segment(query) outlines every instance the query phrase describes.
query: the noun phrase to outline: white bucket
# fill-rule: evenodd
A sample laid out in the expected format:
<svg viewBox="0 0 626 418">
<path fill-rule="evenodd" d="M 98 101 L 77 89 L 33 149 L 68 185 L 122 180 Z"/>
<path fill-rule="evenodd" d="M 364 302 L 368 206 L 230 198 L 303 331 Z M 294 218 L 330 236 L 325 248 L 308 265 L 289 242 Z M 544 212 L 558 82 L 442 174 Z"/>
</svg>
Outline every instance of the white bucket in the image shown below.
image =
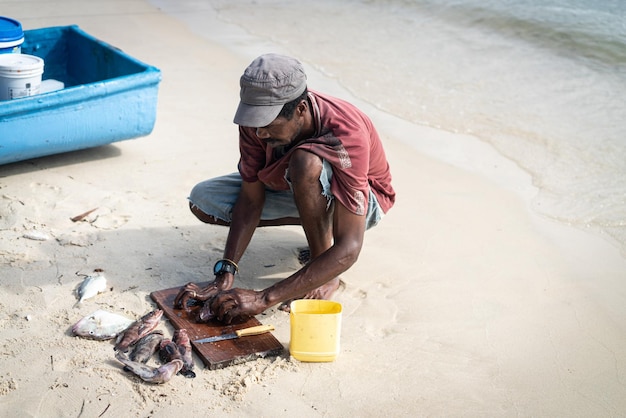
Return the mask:
<svg viewBox="0 0 626 418">
<path fill-rule="evenodd" d="M 24 54 L 0 54 L 0 100 L 7 100 L 31 96 L 39 94 L 44 65 L 44 60 L 38 57 Z"/>
</svg>

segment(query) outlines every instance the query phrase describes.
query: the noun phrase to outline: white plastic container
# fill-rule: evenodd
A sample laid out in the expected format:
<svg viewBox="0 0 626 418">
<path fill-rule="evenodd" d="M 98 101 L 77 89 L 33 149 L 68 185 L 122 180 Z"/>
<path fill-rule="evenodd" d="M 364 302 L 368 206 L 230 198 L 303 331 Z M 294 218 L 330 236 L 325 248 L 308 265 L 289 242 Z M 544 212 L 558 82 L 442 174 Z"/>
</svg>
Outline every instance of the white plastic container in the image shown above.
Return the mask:
<svg viewBox="0 0 626 418">
<path fill-rule="evenodd" d="M 0 100 L 8 100 L 36 95 L 40 92 L 42 76 L 44 68 L 44 60 L 35 56 L 23 54 L 0 54 Z"/>
</svg>

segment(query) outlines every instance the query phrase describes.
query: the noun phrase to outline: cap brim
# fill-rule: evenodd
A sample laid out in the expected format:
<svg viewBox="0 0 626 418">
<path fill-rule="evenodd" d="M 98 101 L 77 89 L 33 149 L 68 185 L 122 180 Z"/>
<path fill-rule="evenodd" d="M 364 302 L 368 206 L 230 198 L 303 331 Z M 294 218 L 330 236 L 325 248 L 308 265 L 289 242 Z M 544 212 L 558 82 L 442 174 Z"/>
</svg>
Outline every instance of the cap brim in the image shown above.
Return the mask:
<svg viewBox="0 0 626 418">
<path fill-rule="evenodd" d="M 250 127 L 263 127 L 268 125 L 276 119 L 283 107 L 283 104 L 276 105 L 258 106 L 250 105 L 240 102 L 234 118 L 234 123 L 241 126 Z"/>
</svg>

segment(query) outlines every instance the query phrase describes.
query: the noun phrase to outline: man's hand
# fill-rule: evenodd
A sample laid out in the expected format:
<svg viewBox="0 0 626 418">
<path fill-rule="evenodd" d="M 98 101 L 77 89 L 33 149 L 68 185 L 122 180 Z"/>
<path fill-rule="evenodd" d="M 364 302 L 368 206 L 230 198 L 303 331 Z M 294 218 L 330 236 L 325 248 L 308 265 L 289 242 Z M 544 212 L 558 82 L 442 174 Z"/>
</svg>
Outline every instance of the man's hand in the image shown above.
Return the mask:
<svg viewBox="0 0 626 418">
<path fill-rule="evenodd" d="M 190 311 L 188 304 L 189 300 L 194 300 L 203 302 L 207 301 L 217 295 L 220 291 L 228 289 L 231 287 L 234 281 L 234 276 L 231 274 L 225 274 L 218 277 L 206 286 L 202 287 L 195 283 L 188 283 L 181 288 L 174 301 L 174 308 L 179 309 L 184 309 L 188 312 Z"/>
<path fill-rule="evenodd" d="M 219 320 L 227 324 L 231 323 L 234 318 L 247 318 L 262 313 L 267 307 L 262 291 L 257 291 L 239 288 L 233 289 L 221 292 L 210 301 L 210 309 L 213 315 Z"/>
<path fill-rule="evenodd" d="M 190 311 L 188 304 L 189 300 L 205 301 L 216 295 L 220 291 L 216 283 L 212 281 L 207 287 L 201 287 L 195 283 L 188 283 L 181 288 L 174 301 L 174 309 L 184 309 L 188 312 Z"/>
</svg>

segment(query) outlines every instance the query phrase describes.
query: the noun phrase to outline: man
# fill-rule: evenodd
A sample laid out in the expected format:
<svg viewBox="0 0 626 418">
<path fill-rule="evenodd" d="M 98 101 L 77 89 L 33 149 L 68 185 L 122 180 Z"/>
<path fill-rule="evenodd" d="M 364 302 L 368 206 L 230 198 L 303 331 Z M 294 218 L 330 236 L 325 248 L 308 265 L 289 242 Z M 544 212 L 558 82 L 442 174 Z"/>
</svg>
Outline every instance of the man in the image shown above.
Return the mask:
<svg viewBox="0 0 626 418">
<path fill-rule="evenodd" d="M 202 320 L 214 317 L 229 324 L 234 318 L 254 316 L 279 303 L 286 308 L 291 300 L 301 298 L 328 299 L 339 286 L 339 276 L 355 263 L 362 247 L 365 230 L 377 224 L 394 203 L 395 193 L 391 185 L 391 174 L 379 136 L 368 117 L 348 102 L 307 90 L 306 77 L 302 64 L 293 58 L 275 54 L 267 54 L 256 58 L 246 69 L 240 80 L 240 102 L 233 121 L 239 126 L 240 159 L 237 173 L 205 181 L 195 186 L 189 197 L 191 210 L 202 222 L 230 226 L 223 257 L 214 266 L 215 281 L 203 288 L 192 282 L 184 286 L 176 297 L 175 306 L 186 309 L 189 299 L 205 302 L 200 315 Z M 297 272 L 268 288 L 258 291 L 232 287 L 239 269 L 237 264 L 243 255 L 257 226 L 302 225 L 310 250 L 310 261 Z"/>
</svg>

